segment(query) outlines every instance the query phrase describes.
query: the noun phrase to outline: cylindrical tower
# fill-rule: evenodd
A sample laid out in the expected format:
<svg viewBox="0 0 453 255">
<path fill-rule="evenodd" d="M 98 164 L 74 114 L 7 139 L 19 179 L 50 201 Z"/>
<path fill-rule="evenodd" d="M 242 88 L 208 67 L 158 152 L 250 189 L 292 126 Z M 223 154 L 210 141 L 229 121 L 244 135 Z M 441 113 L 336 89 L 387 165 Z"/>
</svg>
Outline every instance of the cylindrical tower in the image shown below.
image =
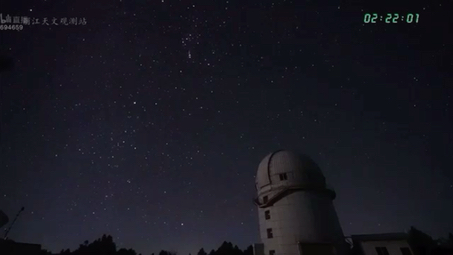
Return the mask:
<svg viewBox="0 0 453 255">
<path fill-rule="evenodd" d="M 269 154 L 263 159 L 259 165 L 256 177 L 256 187 L 258 195 L 254 202 L 258 206 L 260 233 L 261 239 L 264 245 L 264 255 L 343 255 L 345 240 L 335 209 L 332 202 L 336 195 L 334 191 L 327 188 L 325 178 L 321 171 L 314 161 L 307 156 L 284 150 L 280 150 Z"/>
</svg>

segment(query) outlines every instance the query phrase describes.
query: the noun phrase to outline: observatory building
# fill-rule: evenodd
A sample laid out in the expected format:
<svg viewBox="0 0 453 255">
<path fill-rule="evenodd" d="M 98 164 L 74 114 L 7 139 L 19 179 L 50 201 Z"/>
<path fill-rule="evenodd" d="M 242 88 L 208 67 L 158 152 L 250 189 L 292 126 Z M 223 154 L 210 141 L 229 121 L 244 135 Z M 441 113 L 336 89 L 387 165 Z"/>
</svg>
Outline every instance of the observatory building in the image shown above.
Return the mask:
<svg viewBox="0 0 453 255">
<path fill-rule="evenodd" d="M 344 255 L 346 244 L 342 229 L 333 204 L 336 194 L 333 190 L 327 188 L 325 177 L 315 162 L 307 156 L 284 150 L 280 150 L 269 154 L 262 160 L 258 167 L 256 178 L 257 197 L 254 201 L 258 207 L 260 234 L 262 245 L 255 245 L 255 255 Z"/>
</svg>

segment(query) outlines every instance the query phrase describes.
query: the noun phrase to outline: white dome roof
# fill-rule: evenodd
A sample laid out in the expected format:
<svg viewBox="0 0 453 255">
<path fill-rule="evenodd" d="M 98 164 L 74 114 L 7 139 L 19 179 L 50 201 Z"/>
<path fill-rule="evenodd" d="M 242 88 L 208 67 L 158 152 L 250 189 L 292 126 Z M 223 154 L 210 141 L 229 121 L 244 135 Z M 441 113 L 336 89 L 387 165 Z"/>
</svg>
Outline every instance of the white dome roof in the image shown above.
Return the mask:
<svg viewBox="0 0 453 255">
<path fill-rule="evenodd" d="M 277 178 L 274 177 L 282 173 L 286 173 L 292 175 L 286 185 L 293 185 L 309 187 L 325 188 L 326 186 L 325 178 L 318 166 L 312 159 L 305 155 L 300 155 L 294 152 L 286 150 L 279 150 L 269 154 L 260 162 L 256 177 L 256 187 L 258 191 L 264 187 L 269 186 L 282 185 L 278 182 L 274 183 Z"/>
</svg>

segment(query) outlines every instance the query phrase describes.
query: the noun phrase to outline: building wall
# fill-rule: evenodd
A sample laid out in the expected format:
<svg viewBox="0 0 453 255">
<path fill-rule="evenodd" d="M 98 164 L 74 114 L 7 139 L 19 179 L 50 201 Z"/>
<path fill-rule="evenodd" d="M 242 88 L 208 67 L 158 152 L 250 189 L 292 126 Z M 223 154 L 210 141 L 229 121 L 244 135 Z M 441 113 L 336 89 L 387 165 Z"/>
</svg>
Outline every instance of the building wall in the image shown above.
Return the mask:
<svg viewBox="0 0 453 255">
<path fill-rule="evenodd" d="M 253 254 L 256 255 L 265 255 L 264 250 L 264 244 L 260 243 L 255 243 L 253 246 Z"/>
<path fill-rule="evenodd" d="M 325 178 L 316 163 L 308 157 L 289 151 L 278 151 L 267 155 L 259 164 L 256 179 L 256 185 L 259 205 L 265 203 L 265 196 L 269 199 L 286 190 L 298 190 L 292 193 L 286 193 L 286 196 L 277 201 L 272 205 L 266 208 L 258 208 L 261 240 L 264 245 L 264 255 L 270 255 L 269 251 L 274 250 L 276 255 L 301 255 L 301 250 L 305 251 L 306 255 L 324 255 L 326 244 L 333 244 L 341 246 L 344 242 L 344 237 L 332 200 L 335 196 L 334 192 L 327 190 Z M 269 209 L 271 218 L 265 220 L 265 213 Z M 269 239 L 267 230 L 271 228 L 273 237 Z M 337 255 L 343 255 L 343 252 L 338 252 Z"/>
<path fill-rule="evenodd" d="M 400 248 L 406 247 L 410 249 L 412 249 L 410 247 L 407 241 L 403 240 L 391 240 L 387 241 L 362 241 L 361 244 L 364 254 L 365 255 L 378 255 L 378 254 L 375 248 L 378 247 L 386 247 L 389 253 L 389 255 L 402 255 Z M 410 251 L 413 253 L 411 254 L 415 254 L 412 251 L 412 250 Z"/>
<path fill-rule="evenodd" d="M 264 251 L 265 255 L 269 255 L 269 250 L 275 250 L 275 255 L 300 255 L 299 246 L 299 242 L 304 243 L 334 243 L 339 244 L 344 241 L 343 233 L 334 207 L 330 196 L 326 193 L 320 193 L 304 191 L 298 191 L 287 196 L 276 202 L 273 206 L 266 208 L 259 208 L 260 235 L 265 247 Z M 267 228 L 272 228 L 273 238 L 268 238 L 267 233 Z M 270 220 L 265 220 L 265 211 L 270 210 Z M 268 196 L 272 196 L 272 190 Z"/>
</svg>

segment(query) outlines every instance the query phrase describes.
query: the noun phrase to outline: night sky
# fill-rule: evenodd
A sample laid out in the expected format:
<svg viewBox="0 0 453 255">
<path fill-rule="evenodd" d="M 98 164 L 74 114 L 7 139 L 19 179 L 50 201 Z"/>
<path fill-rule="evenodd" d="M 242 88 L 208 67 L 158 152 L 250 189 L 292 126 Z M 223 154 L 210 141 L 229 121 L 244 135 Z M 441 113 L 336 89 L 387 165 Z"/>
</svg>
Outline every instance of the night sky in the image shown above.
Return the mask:
<svg viewBox="0 0 453 255">
<path fill-rule="evenodd" d="M 259 240 L 257 211 L 251 199 L 256 195 L 254 178 L 260 160 L 274 150 L 289 149 L 309 155 L 320 165 L 329 185 L 337 191 L 336 209 L 346 235 L 404 231 L 413 225 L 437 238 L 453 230 L 453 45 L 451 7 L 446 1 L 406 2 L 389 1 L 349 1 L 177 1 L 173 0 L 137 1 L 30 1 L 18 0 L 0 4 L 0 14 L 38 18 L 40 24 L 24 25 L 23 31 L 0 31 L 0 55 L 13 60 L 13 66 L 1 73 L 0 207 L 12 220 L 23 205 L 25 210 L 9 234 L 13 240 L 40 244 L 54 252 L 67 248 L 74 249 L 84 241 L 111 234 L 118 245 L 146 254 L 164 249 L 178 251 L 180 255 L 195 254 L 202 246 L 209 251 L 225 241 L 231 241 L 242 249 Z M 364 13 L 397 14 L 419 13 L 419 23 L 387 23 L 364 24 Z M 83 24 L 65 25 L 61 18 L 77 18 Z M 42 25 L 45 17 L 51 25 Z"/>
</svg>

